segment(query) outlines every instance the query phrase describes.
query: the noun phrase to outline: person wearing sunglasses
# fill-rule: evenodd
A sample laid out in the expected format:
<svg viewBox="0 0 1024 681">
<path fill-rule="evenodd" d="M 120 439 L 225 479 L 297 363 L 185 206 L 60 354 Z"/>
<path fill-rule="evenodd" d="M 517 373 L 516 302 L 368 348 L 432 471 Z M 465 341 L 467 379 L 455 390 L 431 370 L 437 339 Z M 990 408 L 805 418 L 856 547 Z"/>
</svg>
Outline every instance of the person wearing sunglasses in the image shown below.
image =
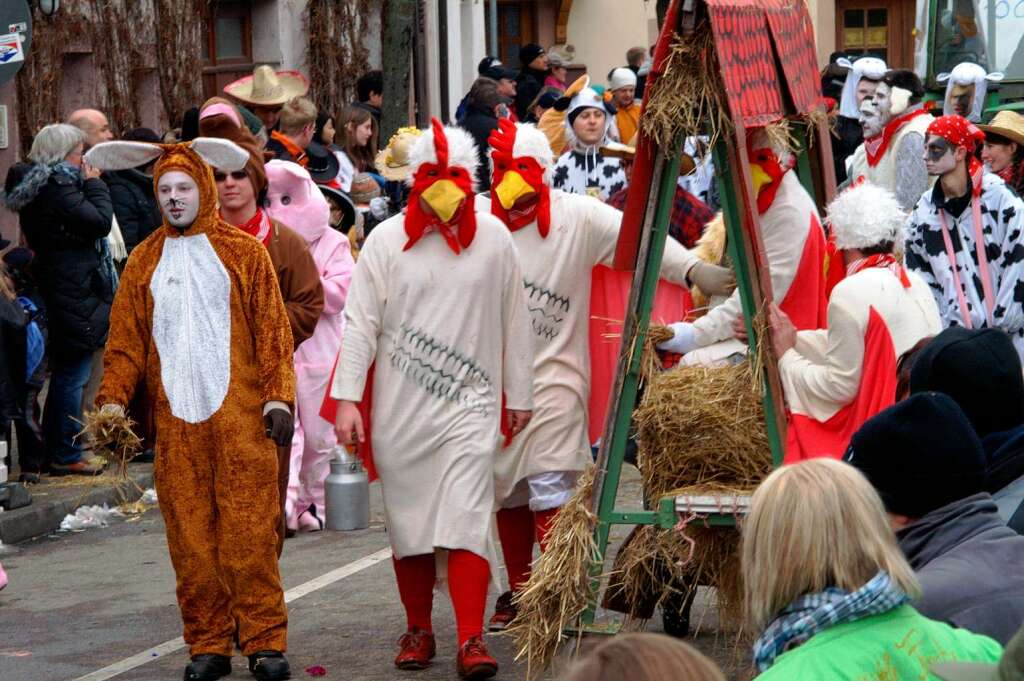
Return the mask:
<svg viewBox="0 0 1024 681">
<path fill-rule="evenodd" d="M 905 245 L 907 268 L 921 275 L 932 288 L 944 327 L 999 328 L 1010 334 L 1018 354 L 1024 355 L 1024 248 L 1020 238 L 1024 223 L 1024 204 L 998 176 L 986 170 L 975 154 L 985 135 L 972 123 L 957 114 L 938 118 L 929 125 L 925 142 L 924 159 L 928 174 L 939 178 L 933 188 L 924 193 L 908 220 Z"/>
</svg>

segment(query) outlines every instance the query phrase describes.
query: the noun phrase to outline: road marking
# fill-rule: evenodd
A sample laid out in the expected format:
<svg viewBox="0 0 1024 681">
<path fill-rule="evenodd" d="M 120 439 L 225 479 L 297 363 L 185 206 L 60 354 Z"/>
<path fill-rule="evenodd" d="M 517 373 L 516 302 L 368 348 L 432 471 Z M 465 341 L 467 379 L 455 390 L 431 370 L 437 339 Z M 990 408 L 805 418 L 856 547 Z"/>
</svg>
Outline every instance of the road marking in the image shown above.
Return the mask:
<svg viewBox="0 0 1024 681">
<path fill-rule="evenodd" d="M 302 597 L 369 568 L 390 558 L 392 554 L 390 548 L 385 548 L 297 586 L 285 592 L 285 602 L 289 603 Z M 136 654 L 101 669 L 77 678 L 73 681 L 105 681 L 186 647 L 182 637 L 178 637 Z"/>
</svg>

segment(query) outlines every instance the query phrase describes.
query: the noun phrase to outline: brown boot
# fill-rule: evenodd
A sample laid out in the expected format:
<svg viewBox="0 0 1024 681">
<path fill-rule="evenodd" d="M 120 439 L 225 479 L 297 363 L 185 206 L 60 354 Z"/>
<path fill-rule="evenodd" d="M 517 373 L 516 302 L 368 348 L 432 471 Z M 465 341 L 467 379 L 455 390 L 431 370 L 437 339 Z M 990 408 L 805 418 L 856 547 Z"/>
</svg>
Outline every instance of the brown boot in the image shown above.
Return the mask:
<svg viewBox="0 0 1024 681">
<path fill-rule="evenodd" d="M 80 461 L 70 464 L 51 464 L 51 476 L 79 475 L 84 476 L 96 476 L 102 474 L 104 470 L 102 466 L 90 464 L 84 461 Z"/>
</svg>

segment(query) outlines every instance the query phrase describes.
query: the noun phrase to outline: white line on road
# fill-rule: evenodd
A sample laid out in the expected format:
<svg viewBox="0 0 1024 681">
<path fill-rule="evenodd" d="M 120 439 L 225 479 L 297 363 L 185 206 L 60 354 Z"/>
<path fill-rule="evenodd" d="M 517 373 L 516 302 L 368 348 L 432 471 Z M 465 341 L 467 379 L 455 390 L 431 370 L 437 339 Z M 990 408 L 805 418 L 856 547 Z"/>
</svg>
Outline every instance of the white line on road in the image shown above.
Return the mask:
<svg viewBox="0 0 1024 681">
<path fill-rule="evenodd" d="M 309 594 L 371 567 L 391 557 L 391 548 L 385 548 L 297 586 L 285 592 L 285 602 L 289 603 Z M 74 681 L 105 681 L 186 647 L 182 637 L 178 637 L 86 675 L 74 679 Z"/>
</svg>

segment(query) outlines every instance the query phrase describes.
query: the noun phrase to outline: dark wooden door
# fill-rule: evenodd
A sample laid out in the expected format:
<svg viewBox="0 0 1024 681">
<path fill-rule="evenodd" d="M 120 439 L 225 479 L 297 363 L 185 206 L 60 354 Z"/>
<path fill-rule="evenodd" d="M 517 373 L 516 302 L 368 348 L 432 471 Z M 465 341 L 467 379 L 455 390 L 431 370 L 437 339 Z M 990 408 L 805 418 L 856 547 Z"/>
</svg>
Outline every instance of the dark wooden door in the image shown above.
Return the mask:
<svg viewBox="0 0 1024 681">
<path fill-rule="evenodd" d="M 852 59 L 866 55 L 880 56 L 891 68 L 913 68 L 914 0 L 836 0 L 836 50 Z"/>
</svg>

